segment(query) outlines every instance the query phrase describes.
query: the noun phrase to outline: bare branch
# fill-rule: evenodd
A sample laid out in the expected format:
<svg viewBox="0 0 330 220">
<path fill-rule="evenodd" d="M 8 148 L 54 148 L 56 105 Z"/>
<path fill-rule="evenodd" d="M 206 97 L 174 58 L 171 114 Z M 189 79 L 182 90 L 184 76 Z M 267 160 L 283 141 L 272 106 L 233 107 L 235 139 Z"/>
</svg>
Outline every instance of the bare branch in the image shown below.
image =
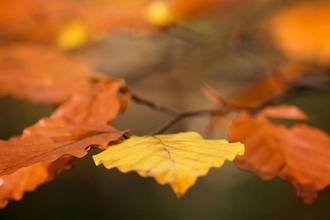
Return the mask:
<svg viewBox="0 0 330 220">
<path fill-rule="evenodd" d="M 183 112 L 176 115 L 175 116 L 160 127 L 158 128 L 154 131 L 149 134 L 150 135 L 160 134 L 163 133 L 175 124 L 181 120 L 187 117 L 192 117 L 204 115 L 210 115 L 208 114 L 217 115 L 225 115 L 231 113 L 238 113 L 241 111 L 237 109 L 231 109 L 227 108 L 225 109 L 207 109 L 192 111 Z"/>
</svg>

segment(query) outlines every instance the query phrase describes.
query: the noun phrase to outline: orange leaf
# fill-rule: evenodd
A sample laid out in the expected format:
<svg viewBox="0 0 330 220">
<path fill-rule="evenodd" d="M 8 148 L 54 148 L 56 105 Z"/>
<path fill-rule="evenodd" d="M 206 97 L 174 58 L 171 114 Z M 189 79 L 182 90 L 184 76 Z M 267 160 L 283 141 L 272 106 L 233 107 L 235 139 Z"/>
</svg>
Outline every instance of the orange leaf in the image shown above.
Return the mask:
<svg viewBox="0 0 330 220">
<path fill-rule="evenodd" d="M 217 104 L 222 106 L 244 108 L 253 107 L 257 107 L 267 102 L 280 96 L 292 87 L 292 84 L 308 72 L 305 71 L 305 66 L 297 63 L 289 63 L 291 64 L 284 65 L 262 76 L 257 80 L 247 87 L 238 90 L 229 96 L 227 100 L 226 100 L 214 89 L 208 85 L 205 85 L 202 89 L 205 95 L 212 101 Z"/>
<path fill-rule="evenodd" d="M 303 124 L 297 124 L 289 129 L 282 125 L 276 125 L 272 123 L 263 116 L 259 115 L 254 117 L 244 112 L 234 119 L 228 131 L 230 141 L 242 141 L 246 147 L 245 155 L 235 157 L 235 164 L 241 169 L 250 171 L 256 174 L 263 179 L 270 179 L 277 177 L 287 180 L 291 183 L 297 196 L 303 199 L 305 203 L 310 204 L 316 199 L 318 191 L 330 184 L 330 165 L 329 161 L 330 153 L 330 138 L 327 134 L 320 130 Z"/>
<path fill-rule="evenodd" d="M 97 147 L 101 149 L 105 149 L 110 141 L 118 141 L 125 132 L 119 132 L 108 124 L 117 114 L 122 105 L 126 105 L 127 100 L 120 98 L 117 93 L 122 85 L 121 81 L 113 81 L 100 78 L 98 83 L 91 83 L 87 90 L 79 94 L 75 95 L 65 103 L 60 106 L 50 118 L 44 118 L 34 125 L 25 129 L 20 137 L 13 138 L 9 141 L 4 141 L 0 140 L 0 176 L 3 186 L 0 185 L 0 203 L 2 207 L 7 203 L 8 199 L 20 199 L 25 191 L 31 191 L 40 184 L 53 179 L 65 168 L 59 162 L 64 157 L 83 157 L 91 147 Z"/>
<path fill-rule="evenodd" d="M 256 82 L 252 83 L 249 87 L 239 90 L 231 96 L 229 97 L 228 102 L 234 106 L 245 107 L 255 107 L 265 103 L 266 102 L 281 95 L 289 89 L 290 89 L 293 83 L 301 77 L 306 74 L 305 67 L 299 64 L 292 63 L 282 66 L 263 76 L 259 78 Z"/>
<path fill-rule="evenodd" d="M 14 173 L 6 175 L 0 177 L 0 208 L 4 208 L 8 202 L 9 199 L 14 200 L 21 200 L 25 191 L 33 191 L 37 186 L 41 184 L 52 180 L 58 176 L 62 170 L 70 169 L 73 166 L 74 158 L 70 156 L 64 156 L 51 163 L 49 162 L 40 162 L 35 164 L 31 166 L 20 169 Z"/>
<path fill-rule="evenodd" d="M 22 0 L 9 2 L 5 0 L 1 0 L 0 17 L 0 27 L 3 37 L 9 40 L 17 39 L 22 40 L 30 40 L 54 43 L 61 34 L 63 30 L 69 22 L 74 21 L 85 25 L 86 36 L 93 38 L 93 35 L 102 33 L 106 31 L 113 31 L 120 28 L 129 28 L 135 30 L 153 30 L 155 27 L 147 23 L 144 18 L 144 10 L 147 4 L 145 1 L 129 3 L 125 3 L 106 1 L 84 1 L 58 0 L 50 3 L 42 0 Z"/>
<path fill-rule="evenodd" d="M 277 118 L 296 119 L 302 120 L 306 120 L 308 117 L 305 113 L 295 106 L 285 105 L 279 105 L 281 106 L 276 106 L 266 107 L 260 112 L 257 114 L 262 115 L 268 117 Z"/>
<path fill-rule="evenodd" d="M 13 139 L 9 141 L 0 141 L 0 175 L 8 174 L 13 172 L 22 167 L 30 166 L 37 162 L 48 161 L 53 161 L 64 155 L 68 154 L 77 157 L 83 157 L 91 146 L 103 149 L 107 146 L 108 142 L 118 140 L 126 132 L 120 132 L 110 126 L 107 125 L 117 114 L 120 108 L 120 102 L 117 93 L 122 84 L 109 80 L 101 80 L 84 93 L 77 95 L 60 106 L 50 118 L 44 118 L 34 125 L 25 129 L 21 137 Z"/>
<path fill-rule="evenodd" d="M 124 86 L 124 81 L 115 81 L 104 79 L 100 79 L 99 82 L 87 88 L 83 92 L 73 95 L 71 99 L 64 103 L 56 109 L 52 115 L 52 117 L 64 117 L 76 122 L 83 122 L 89 124 L 107 124 L 113 119 L 117 116 L 118 111 L 127 106 L 128 98 L 124 98 L 118 95 L 120 87 Z"/>
<path fill-rule="evenodd" d="M 120 132 L 109 126 L 103 125 L 75 123 L 62 118 L 44 118 L 34 125 L 24 130 L 24 132 L 21 138 L 8 141 L 4 141 L 0 140 L 0 175 L 10 174 L 23 167 L 30 166 L 36 163 L 46 161 L 50 162 L 59 158 L 64 155 L 72 155 L 79 158 L 85 156 L 90 147 L 105 148 L 109 141 L 114 141 L 120 139 L 124 132 Z"/>
<path fill-rule="evenodd" d="M 79 92 L 89 87 L 89 78 L 95 75 L 85 67 L 79 59 L 63 54 L 55 48 L 51 47 L 33 45 L 17 44 L 15 45 L 11 45 L 0 48 L 0 95 L 12 95 L 21 98 L 25 98 L 35 102 L 50 103 L 59 103 L 64 101 L 70 97 L 73 93 Z"/>
<path fill-rule="evenodd" d="M 284 9 L 277 12 L 271 17 L 269 24 L 271 35 L 276 45 L 288 56 L 292 59 L 313 62 L 322 65 L 329 66 L 330 62 L 330 27 L 329 23 L 330 17 L 330 5 L 329 1 L 318 1 L 320 2 L 301 3 Z"/>
</svg>

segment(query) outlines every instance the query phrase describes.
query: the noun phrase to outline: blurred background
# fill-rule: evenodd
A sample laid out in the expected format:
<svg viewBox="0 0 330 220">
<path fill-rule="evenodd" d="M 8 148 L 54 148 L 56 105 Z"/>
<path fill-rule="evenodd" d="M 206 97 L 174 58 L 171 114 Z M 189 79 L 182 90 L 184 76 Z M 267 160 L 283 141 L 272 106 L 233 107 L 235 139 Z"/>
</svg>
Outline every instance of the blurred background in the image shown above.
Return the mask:
<svg viewBox="0 0 330 220">
<path fill-rule="evenodd" d="M 295 60 L 277 48 L 271 39 L 266 22 L 270 15 L 280 9 L 302 2 L 307 4 L 314 1 L 283 0 L 277 1 L 266 0 L 262 1 L 238 1 L 238 3 L 176 21 L 175 25 L 167 26 L 156 32 L 143 31 L 136 33 L 124 28 L 119 28 L 104 37 L 102 41 L 96 42 L 66 52 L 81 57 L 90 65 L 97 70 L 113 77 L 124 78 L 129 88 L 136 94 L 154 102 L 180 111 L 210 108 L 215 106 L 201 91 L 201 86 L 205 83 L 210 85 L 225 97 L 251 83 L 260 76 L 269 73 L 275 66 Z M 319 193 L 318 199 L 310 207 L 295 197 L 290 184 L 279 179 L 264 182 L 251 173 L 238 170 L 233 163 L 227 161 L 221 169 L 211 169 L 207 176 L 199 178 L 195 185 L 179 200 L 169 187 L 158 185 L 152 178 L 142 178 L 132 172 L 123 175 L 117 169 L 107 170 L 103 166 L 96 167 L 91 157 L 98 150 L 92 150 L 86 157 L 77 160 L 75 168 L 64 172 L 54 181 L 40 186 L 33 192 L 26 193 L 21 202 L 10 201 L 7 208 L 0 210 L 0 220 L 37 219 L 163 219 L 179 220 L 218 219 L 224 220 L 251 219 L 298 219 L 309 220 L 330 218 L 330 189 L 328 188 Z M 32 103 L 7 97 L 0 97 L 0 139 L 6 139 L 21 132 L 24 128 L 33 124 L 43 117 L 49 116 L 53 110 L 53 106 Z M 169 116 L 130 101 L 126 112 L 115 119 L 111 125 L 119 129 L 129 129 L 134 135 L 144 135 L 155 130 L 168 120 Z M 290 97 L 282 102 L 297 105 L 313 118 L 309 123 L 330 133 L 329 99 L 330 89 L 323 89 L 319 91 L 307 91 L 298 96 Z M 211 119 L 205 116 L 184 119 L 166 132 L 173 133 L 183 131 L 196 131 L 206 138 L 226 138 L 227 123 L 212 132 L 206 130 Z M 328 66 L 311 60 L 306 60 L 312 71 L 328 73 Z M 320 83 L 329 82 L 329 77 L 313 77 L 313 82 Z M 307 79 L 302 79 L 299 83 L 303 85 Z"/>
</svg>

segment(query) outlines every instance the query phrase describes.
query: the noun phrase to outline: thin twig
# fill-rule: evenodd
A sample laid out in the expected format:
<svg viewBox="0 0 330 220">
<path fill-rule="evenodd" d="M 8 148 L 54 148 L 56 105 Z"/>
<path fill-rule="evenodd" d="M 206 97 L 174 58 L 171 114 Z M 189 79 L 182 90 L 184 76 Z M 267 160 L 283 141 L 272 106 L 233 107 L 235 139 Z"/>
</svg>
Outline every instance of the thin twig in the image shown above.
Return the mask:
<svg viewBox="0 0 330 220">
<path fill-rule="evenodd" d="M 151 101 L 140 97 L 130 91 L 127 87 L 124 87 L 120 89 L 120 92 L 127 93 L 129 93 L 131 97 L 130 97 L 132 101 L 136 102 L 136 103 L 144 105 L 154 110 L 158 111 L 163 112 L 172 116 L 176 116 L 176 115 L 180 114 L 178 111 L 171 109 L 170 108 L 159 105 Z"/>
<path fill-rule="evenodd" d="M 161 106 L 151 101 L 144 99 L 133 94 L 132 93 L 131 99 L 136 102 L 136 103 L 145 105 L 155 110 L 166 113 L 173 116 L 178 114 L 180 113 L 176 111 L 163 106 Z"/>
<path fill-rule="evenodd" d="M 257 108 L 248 108 L 230 107 L 226 106 L 220 109 L 206 109 L 191 111 L 179 112 L 171 109 L 167 107 L 161 106 L 149 100 L 140 97 L 132 93 L 127 87 L 123 87 L 120 91 L 124 93 L 129 93 L 131 97 L 131 100 L 139 104 L 145 105 L 146 106 L 154 110 L 155 110 L 166 113 L 174 117 L 161 126 L 154 131 L 148 134 L 151 135 L 159 134 L 163 133 L 175 124 L 184 118 L 188 117 L 192 117 L 210 114 L 215 115 L 223 115 L 231 113 L 238 113 L 243 110 L 248 110 L 246 111 L 255 110 L 259 109 Z"/>
<path fill-rule="evenodd" d="M 154 131 L 148 134 L 151 135 L 159 134 L 163 133 L 175 124 L 184 118 L 211 114 L 214 115 L 223 115 L 231 113 L 237 113 L 241 111 L 238 109 L 233 109 L 227 108 L 225 109 L 207 109 L 192 111 L 183 112 L 176 115 L 175 116 L 160 127 L 158 128 Z"/>
<path fill-rule="evenodd" d="M 210 114 L 213 115 L 226 115 L 230 113 L 239 113 L 243 111 L 247 111 L 251 114 L 255 114 L 265 107 L 276 103 L 283 98 L 284 94 L 277 97 L 274 97 L 270 100 L 259 105 L 255 107 L 242 107 L 230 105 L 229 104 L 217 109 L 206 109 L 191 111 L 179 112 L 163 106 L 158 105 L 151 101 L 140 97 L 134 94 L 126 87 L 121 89 L 121 92 L 130 93 L 131 99 L 137 103 L 145 105 L 155 110 L 166 113 L 172 116 L 172 118 L 154 131 L 148 134 L 151 135 L 159 134 L 163 133 L 175 124 L 181 120 L 187 117 L 192 117 Z M 290 92 L 286 92 L 285 95 L 290 94 Z"/>
</svg>

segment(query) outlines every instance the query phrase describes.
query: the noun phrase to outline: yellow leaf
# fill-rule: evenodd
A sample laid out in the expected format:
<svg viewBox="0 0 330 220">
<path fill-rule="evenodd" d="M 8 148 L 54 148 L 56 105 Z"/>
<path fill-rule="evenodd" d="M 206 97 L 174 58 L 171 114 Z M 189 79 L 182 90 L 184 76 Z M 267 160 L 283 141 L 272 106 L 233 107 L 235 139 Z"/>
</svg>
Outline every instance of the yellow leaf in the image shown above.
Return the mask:
<svg viewBox="0 0 330 220">
<path fill-rule="evenodd" d="M 159 184 L 170 184 L 170 185 L 178 197 L 182 196 L 195 182 L 199 176 L 207 175 L 208 170 L 212 167 L 221 167 L 225 160 L 233 160 L 237 154 L 243 155 L 244 151 L 244 145 L 240 143 L 229 143 L 225 140 L 204 140 L 197 132 L 186 132 L 184 133 L 149 136 L 133 136 L 119 144 L 110 146 L 104 151 L 97 155 L 93 156 L 94 162 L 98 165 L 103 163 L 106 168 L 110 169 L 116 167 L 122 172 L 136 171 L 140 176 L 147 177 L 154 177 Z"/>
<path fill-rule="evenodd" d="M 165 26 L 170 24 L 173 20 L 168 4 L 164 1 L 152 1 L 147 8 L 146 16 L 146 20 L 150 23 L 154 25 Z"/>
<path fill-rule="evenodd" d="M 88 30 L 86 25 L 81 22 L 75 20 L 69 22 L 64 25 L 63 26 L 60 31 L 57 38 L 57 44 L 60 49 L 67 50 L 74 49 L 82 46 L 87 43 L 88 37 Z"/>
</svg>

